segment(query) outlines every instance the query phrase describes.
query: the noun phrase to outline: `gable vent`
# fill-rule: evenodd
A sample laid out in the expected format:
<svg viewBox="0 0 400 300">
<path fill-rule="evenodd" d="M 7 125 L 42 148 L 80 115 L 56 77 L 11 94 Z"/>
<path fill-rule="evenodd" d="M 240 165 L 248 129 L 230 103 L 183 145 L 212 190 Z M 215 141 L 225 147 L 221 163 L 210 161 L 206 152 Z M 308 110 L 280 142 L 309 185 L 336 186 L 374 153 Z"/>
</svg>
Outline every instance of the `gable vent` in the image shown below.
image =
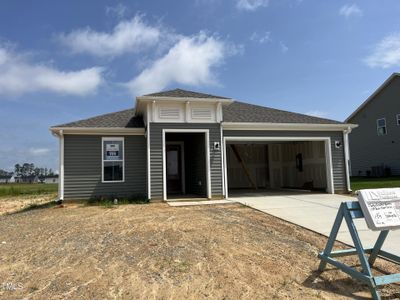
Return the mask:
<svg viewBox="0 0 400 300">
<path fill-rule="evenodd" d="M 160 108 L 159 111 L 159 117 L 162 119 L 178 119 L 180 116 L 180 109 L 178 108 Z"/>
<path fill-rule="evenodd" d="M 212 117 L 212 113 L 210 109 L 208 108 L 192 108 L 191 113 L 192 120 L 193 119 L 211 119 Z"/>
</svg>

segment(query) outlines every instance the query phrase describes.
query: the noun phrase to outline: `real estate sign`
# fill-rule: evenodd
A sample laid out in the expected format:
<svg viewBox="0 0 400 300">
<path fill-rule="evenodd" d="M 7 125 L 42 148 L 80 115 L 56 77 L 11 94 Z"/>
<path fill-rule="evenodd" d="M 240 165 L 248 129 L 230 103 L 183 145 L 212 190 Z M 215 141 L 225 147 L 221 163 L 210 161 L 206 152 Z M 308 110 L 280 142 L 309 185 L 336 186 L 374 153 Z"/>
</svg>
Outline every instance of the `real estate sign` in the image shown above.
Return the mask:
<svg viewBox="0 0 400 300">
<path fill-rule="evenodd" d="M 370 229 L 375 231 L 399 229 L 400 227 L 400 188 L 385 188 L 383 189 L 367 189 L 358 191 L 358 199 L 366 221 L 367 225 Z"/>
<path fill-rule="evenodd" d="M 116 144 L 110 143 L 108 144 L 106 144 L 106 160 L 118 160 L 119 158 L 119 144 L 115 143 Z"/>
</svg>

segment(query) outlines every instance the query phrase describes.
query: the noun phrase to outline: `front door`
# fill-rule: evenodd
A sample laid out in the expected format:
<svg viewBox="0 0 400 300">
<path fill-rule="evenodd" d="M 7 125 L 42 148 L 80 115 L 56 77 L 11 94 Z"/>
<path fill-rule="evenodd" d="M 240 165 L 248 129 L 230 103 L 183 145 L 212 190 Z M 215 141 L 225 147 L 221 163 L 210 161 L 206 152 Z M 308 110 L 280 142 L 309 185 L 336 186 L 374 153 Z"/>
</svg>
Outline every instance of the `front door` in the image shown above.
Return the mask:
<svg viewBox="0 0 400 300">
<path fill-rule="evenodd" d="M 166 163 L 167 183 L 167 194 L 182 194 L 182 156 L 181 158 L 182 152 L 181 145 L 175 144 L 166 145 L 166 157 L 167 159 Z"/>
</svg>

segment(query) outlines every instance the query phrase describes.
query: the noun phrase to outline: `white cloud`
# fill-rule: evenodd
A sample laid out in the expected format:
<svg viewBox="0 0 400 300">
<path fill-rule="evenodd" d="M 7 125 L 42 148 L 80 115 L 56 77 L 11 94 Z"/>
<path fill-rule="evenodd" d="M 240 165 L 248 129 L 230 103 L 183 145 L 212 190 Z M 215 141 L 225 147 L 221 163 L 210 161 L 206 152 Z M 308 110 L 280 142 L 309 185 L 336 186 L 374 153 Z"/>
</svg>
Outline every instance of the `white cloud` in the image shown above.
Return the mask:
<svg viewBox="0 0 400 300">
<path fill-rule="evenodd" d="M 144 23 L 141 17 L 137 15 L 132 20 L 119 22 L 114 28 L 112 32 L 101 32 L 95 31 L 89 28 L 75 30 L 68 34 L 62 34 L 58 37 L 62 43 L 68 47 L 75 53 L 86 53 L 97 56 L 115 56 L 127 53 L 137 53 L 145 50 L 157 44 L 160 40 L 162 32 L 160 28 L 148 25 Z"/>
<path fill-rule="evenodd" d="M 46 148 L 30 148 L 28 151 L 28 153 L 34 156 L 40 156 L 48 154 L 51 150 L 52 149 Z"/>
<path fill-rule="evenodd" d="M 254 11 L 261 7 L 267 7 L 269 3 L 269 0 L 237 0 L 236 5 L 237 9 L 242 10 L 250 11 Z"/>
<path fill-rule="evenodd" d="M 284 53 L 288 52 L 289 49 L 287 45 L 281 41 L 280 44 L 281 52 Z"/>
<path fill-rule="evenodd" d="M 114 16 L 118 18 L 123 18 L 127 12 L 128 10 L 128 8 L 124 5 L 120 3 L 116 4 L 118 5 L 112 6 L 106 6 L 106 14 L 110 16 Z"/>
<path fill-rule="evenodd" d="M 349 5 L 351 4 L 346 4 L 341 7 L 339 11 L 339 15 L 343 16 L 347 18 L 352 17 L 359 17 L 363 15 L 363 12 L 359 6 L 355 4 Z"/>
<path fill-rule="evenodd" d="M 385 68 L 396 67 L 400 66 L 400 33 L 395 33 L 387 36 L 380 41 L 374 48 L 372 52 L 369 56 L 364 59 L 364 62 L 370 67 L 376 67 Z"/>
<path fill-rule="evenodd" d="M 16 53 L 0 45 L 0 95 L 18 95 L 30 92 L 43 91 L 49 91 L 63 94 L 83 96 L 95 92 L 102 82 L 102 68 L 96 67 L 84 69 L 76 71 L 61 71 L 55 68 L 41 64 L 36 64 L 31 62 L 24 56 Z"/>
<path fill-rule="evenodd" d="M 170 84 L 175 83 L 189 85 L 210 85 L 218 83 L 213 72 L 213 68 L 223 62 L 224 58 L 228 55 L 235 54 L 242 49 L 232 49 L 225 43 L 217 38 L 207 35 L 202 32 L 194 37 L 181 37 L 179 41 L 162 57 L 157 60 L 127 84 L 132 93 L 138 95 L 161 90 Z"/>
<path fill-rule="evenodd" d="M 323 118 L 327 117 L 327 113 L 322 111 L 316 110 L 311 110 L 313 111 L 309 111 L 305 113 L 307 115 L 316 117 Z"/>
<path fill-rule="evenodd" d="M 256 42 L 260 43 L 261 44 L 265 43 L 270 42 L 272 41 L 270 35 L 271 37 L 271 32 L 267 32 L 261 33 L 254 32 L 250 37 L 250 40 Z"/>
</svg>

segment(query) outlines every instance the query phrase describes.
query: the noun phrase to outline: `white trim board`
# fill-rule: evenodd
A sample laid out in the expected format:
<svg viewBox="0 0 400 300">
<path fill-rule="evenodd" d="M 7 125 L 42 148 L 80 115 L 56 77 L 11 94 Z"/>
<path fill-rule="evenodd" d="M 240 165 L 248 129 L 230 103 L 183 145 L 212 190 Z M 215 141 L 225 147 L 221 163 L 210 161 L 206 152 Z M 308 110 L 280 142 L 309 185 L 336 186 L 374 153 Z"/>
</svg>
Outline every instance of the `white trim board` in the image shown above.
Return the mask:
<svg viewBox="0 0 400 300">
<path fill-rule="evenodd" d="M 346 130 L 350 128 L 355 128 L 359 125 L 351 124 L 316 124 L 294 123 L 268 123 L 246 122 L 224 122 L 220 124 L 222 124 L 223 130 L 263 130 L 286 131 L 339 131 Z"/>
<path fill-rule="evenodd" d="M 117 127 L 111 128 L 104 128 L 100 127 L 94 128 L 67 127 L 53 127 L 49 130 L 54 134 L 58 134 L 59 131 L 62 130 L 64 135 L 66 134 L 83 135 L 144 135 L 145 133 L 145 129 L 143 128 L 121 128 Z"/>
<path fill-rule="evenodd" d="M 225 178 L 224 183 L 225 181 L 225 197 L 228 198 L 228 178 L 227 174 L 226 153 L 226 146 L 227 142 L 231 141 L 235 141 L 239 142 L 244 141 L 255 141 L 253 142 L 260 141 L 270 142 L 277 141 L 323 141 L 325 144 L 325 158 L 327 178 L 327 192 L 333 194 L 334 192 L 333 169 L 332 157 L 331 144 L 331 137 L 250 137 L 248 136 L 244 137 L 240 137 L 234 136 L 236 137 L 224 137 L 224 143 L 223 147 L 225 152 L 224 155 L 224 162 L 225 170 L 224 174 Z"/>
<path fill-rule="evenodd" d="M 166 171 L 166 141 L 165 137 L 166 133 L 205 133 L 205 144 L 206 166 L 206 170 L 207 192 L 207 196 L 210 200 L 212 196 L 211 193 L 211 177 L 210 160 L 209 129 L 162 129 L 162 155 L 163 171 L 162 175 L 163 181 L 163 200 L 166 201 L 167 199 L 167 194 Z"/>
</svg>

